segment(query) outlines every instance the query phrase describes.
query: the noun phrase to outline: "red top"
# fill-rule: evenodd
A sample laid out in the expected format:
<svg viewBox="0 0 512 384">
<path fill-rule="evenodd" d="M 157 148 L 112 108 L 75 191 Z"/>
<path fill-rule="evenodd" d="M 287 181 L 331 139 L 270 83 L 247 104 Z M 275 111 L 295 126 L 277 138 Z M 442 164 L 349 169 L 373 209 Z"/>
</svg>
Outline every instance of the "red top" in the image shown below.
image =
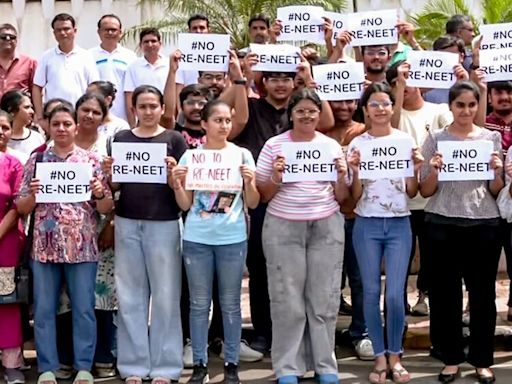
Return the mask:
<svg viewBox="0 0 512 384">
<path fill-rule="evenodd" d="M 16 54 L 14 59 L 10 66 L 7 69 L 0 65 L 0 99 L 5 92 L 12 90 L 19 90 L 30 93 L 32 90 L 33 80 L 37 64 L 36 60 L 28 56 L 20 54 Z"/>
<path fill-rule="evenodd" d="M 509 123 L 505 122 L 502 118 L 498 116 L 493 112 L 486 117 L 486 121 L 485 128 L 499 132 L 501 136 L 502 148 L 505 154 L 506 154 L 509 148 L 512 144 L 512 121 Z"/>
</svg>

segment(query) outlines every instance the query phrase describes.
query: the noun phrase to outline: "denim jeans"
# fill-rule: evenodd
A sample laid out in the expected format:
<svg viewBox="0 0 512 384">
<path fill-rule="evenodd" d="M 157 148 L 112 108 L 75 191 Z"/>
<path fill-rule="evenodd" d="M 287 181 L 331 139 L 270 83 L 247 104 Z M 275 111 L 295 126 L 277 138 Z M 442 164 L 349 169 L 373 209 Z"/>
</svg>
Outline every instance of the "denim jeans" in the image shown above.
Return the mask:
<svg viewBox="0 0 512 384">
<path fill-rule="evenodd" d="M 402 337 L 405 321 L 405 312 L 403 298 L 403 288 L 406 280 L 411 246 L 411 230 L 409 217 L 380 218 L 364 217 L 357 216 L 354 227 L 353 242 L 363 283 L 364 301 L 364 315 L 376 357 L 387 353 L 398 354 L 402 352 Z M 381 266 L 383 258 L 386 274 L 386 289 L 385 293 L 386 309 L 387 349 L 384 342 L 384 334 L 380 310 L 381 278 Z"/>
<path fill-rule="evenodd" d="M 238 364 L 241 333 L 241 305 L 240 301 L 242 280 L 247 251 L 247 242 L 224 245 L 207 245 L 194 242 L 184 241 L 183 248 L 183 256 L 189 284 L 190 302 L 190 327 L 194 364 L 202 363 L 207 365 L 208 357 L 207 351 L 208 341 L 208 320 L 212 297 L 214 275 L 217 275 L 219 298 L 222 315 L 224 331 L 224 344 L 225 362 Z"/>
<path fill-rule="evenodd" d="M 94 311 L 95 301 L 94 293 L 97 267 L 97 263 L 78 263 L 74 264 L 58 263 L 43 263 L 33 260 L 32 265 L 34 284 L 34 328 L 39 372 L 56 371 L 60 367 L 57 348 L 56 317 L 61 289 L 64 277 L 67 286 L 72 308 L 74 365 L 75 370 L 85 370 L 90 371 L 92 367 L 96 345 L 96 320 Z"/>
<path fill-rule="evenodd" d="M 368 336 L 368 333 L 364 317 L 363 302 L 363 288 L 362 281 L 352 239 L 355 220 L 353 219 L 345 219 L 345 235 L 344 262 L 344 267 L 349 281 L 352 307 L 352 316 L 349 331 L 350 336 L 353 342 L 356 342 Z"/>
<path fill-rule="evenodd" d="M 163 377 L 176 380 L 180 377 L 182 369 L 182 356 L 183 350 L 180 314 L 181 264 L 181 220 L 164 221 L 136 220 L 115 216 L 115 280 L 119 302 L 118 319 L 118 369 L 123 379 L 129 376 L 148 377 Z"/>
</svg>

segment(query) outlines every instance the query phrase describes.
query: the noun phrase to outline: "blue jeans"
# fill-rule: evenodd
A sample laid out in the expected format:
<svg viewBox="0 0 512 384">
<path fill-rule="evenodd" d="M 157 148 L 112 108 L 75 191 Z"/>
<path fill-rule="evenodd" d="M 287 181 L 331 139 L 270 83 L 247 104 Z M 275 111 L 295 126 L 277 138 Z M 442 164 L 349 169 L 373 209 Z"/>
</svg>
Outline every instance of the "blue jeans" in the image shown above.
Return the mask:
<svg viewBox="0 0 512 384">
<path fill-rule="evenodd" d="M 353 236 L 354 247 L 363 282 L 364 302 L 364 315 L 376 357 L 385 354 L 398 354 L 402 352 L 402 338 L 405 321 L 405 311 L 403 299 L 403 289 L 407 275 L 411 246 L 411 230 L 409 217 L 381 218 L 370 218 L 358 216 L 355 221 Z M 387 350 L 384 343 L 384 337 L 380 309 L 381 279 L 381 266 L 383 258 L 386 274 L 386 289 L 385 294 L 386 308 Z"/>
<path fill-rule="evenodd" d="M 242 278 L 244 269 L 247 251 L 247 242 L 225 245 L 209 245 L 192 242 L 184 241 L 183 246 L 183 256 L 189 285 L 190 299 L 190 327 L 194 364 L 202 363 L 207 365 L 208 357 L 207 351 L 208 333 L 208 317 L 211 305 L 213 279 L 215 272 L 217 275 L 219 298 L 223 321 L 224 333 L 224 346 L 225 362 L 238 364 L 241 333 L 241 306 L 240 302 Z"/>
<path fill-rule="evenodd" d="M 181 220 L 164 221 L 134 220 L 115 216 L 115 280 L 119 302 L 118 319 L 118 369 L 122 377 L 134 376 L 155 378 L 160 377 L 178 380 L 181 374 L 183 346 L 180 313 L 181 270 Z"/>
<path fill-rule="evenodd" d="M 352 239 L 355 219 L 345 219 L 345 236 L 344 261 L 344 266 L 349 281 L 351 298 L 352 310 L 353 310 L 349 331 L 350 336 L 353 342 L 356 342 L 368 336 L 364 315 L 363 302 L 363 288 L 362 281 Z"/>
<path fill-rule="evenodd" d="M 59 299 L 64 277 L 67 286 L 72 308 L 74 365 L 75 370 L 91 370 L 95 353 L 96 343 L 95 295 L 94 295 L 97 267 L 97 263 L 78 263 L 74 264 L 58 263 L 43 263 L 33 260 L 32 265 L 34 285 L 34 328 L 39 372 L 56 371 L 60 366 L 57 348 L 56 321 L 56 315 L 59 303 Z"/>
</svg>

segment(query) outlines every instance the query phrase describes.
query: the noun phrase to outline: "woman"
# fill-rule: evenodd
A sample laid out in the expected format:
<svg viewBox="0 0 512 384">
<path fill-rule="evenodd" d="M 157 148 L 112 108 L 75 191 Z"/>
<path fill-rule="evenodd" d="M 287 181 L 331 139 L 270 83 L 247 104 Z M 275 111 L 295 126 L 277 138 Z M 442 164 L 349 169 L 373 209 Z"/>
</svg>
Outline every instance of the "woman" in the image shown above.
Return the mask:
<svg viewBox="0 0 512 384">
<path fill-rule="evenodd" d="M 499 213 L 495 198 L 504 185 L 500 134 L 474 125 L 473 121 L 481 97 L 485 97 L 473 82 L 464 81 L 455 84 L 449 91 L 449 106 L 454 118 L 453 123 L 442 130 L 433 132 L 427 137 L 422 149 L 425 160 L 422 170 L 420 190 L 422 195 L 430 198 L 425 210 L 427 240 L 432 250 L 432 269 L 436 271 L 437 279 L 433 282 L 430 295 L 431 317 L 430 336 L 435 339 L 442 360 L 445 366 L 439 375 L 439 381 L 446 383 L 453 381 L 460 375 L 459 365 L 465 361 L 476 367 L 476 374 L 480 383 L 491 383 L 495 381 L 494 375 L 489 368 L 493 364 L 494 334 L 496 319 L 495 292 L 495 282 L 501 248 L 499 236 Z M 442 155 L 438 151 L 437 146 L 440 141 L 458 141 L 484 140 L 492 142 L 494 152 L 489 160 L 490 168 L 495 171 L 493 180 L 455 181 L 439 181 L 439 172 L 444 163 Z M 465 355 L 461 321 L 462 313 L 462 277 L 465 282 L 468 293 L 470 313 L 470 323 L 469 354 Z"/>
<path fill-rule="evenodd" d="M 170 171 L 187 148 L 184 139 L 179 133 L 164 128 L 158 124 L 164 111 L 163 96 L 159 90 L 152 86 L 140 86 L 133 91 L 132 100 L 139 123 L 135 129 L 119 131 L 113 139 L 113 143 L 138 143 L 142 144 L 163 143 L 167 149 L 167 158 L 160 160 L 167 165 L 168 184 L 144 183 L 111 183 L 112 189 L 121 191 L 116 206 L 115 229 L 115 280 L 119 303 L 118 322 L 118 345 L 117 368 L 127 384 L 141 384 L 142 378 L 151 377 L 153 384 L 167 384 L 172 380 L 178 380 L 181 374 L 183 347 L 180 314 L 181 260 L 181 226 L 180 211 L 173 192 Z M 111 176 L 113 158 L 107 156 L 102 168 Z M 147 324 L 151 316 L 151 328 Z"/>
<path fill-rule="evenodd" d="M 272 344 L 272 364 L 279 383 L 298 383 L 298 377 L 313 367 L 321 383 L 338 383 L 337 364 L 333 351 L 336 321 L 339 304 L 344 240 L 344 221 L 339 209 L 339 203 L 348 196 L 346 165 L 341 146 L 334 140 L 316 131 L 323 104 L 313 90 L 304 89 L 292 94 L 287 111 L 287 116 L 291 129 L 270 139 L 265 144 L 257 161 L 257 183 L 263 201 L 269 203 L 265 218 L 262 235 L 264 252 L 266 257 L 271 309 L 273 339 Z M 331 148 L 337 173 L 337 182 L 317 181 L 282 183 L 286 160 L 283 156 L 282 146 L 288 143 L 303 143 L 303 147 L 320 144 Z"/>
<path fill-rule="evenodd" d="M 98 335 L 94 362 L 95 374 L 99 377 L 110 377 L 115 376 L 115 357 L 113 353 L 115 347 L 116 327 L 114 323 L 114 316 L 117 309 L 117 299 L 115 291 L 113 237 L 114 237 L 113 212 L 108 215 L 99 217 L 98 228 L 98 246 L 101 253 L 98 264 L 95 290 L 96 300 L 95 311 L 97 323 L 97 331 Z M 108 104 L 101 94 L 85 94 L 77 101 L 76 106 L 78 125 L 78 132 L 74 142 L 79 147 L 97 154 L 101 158 L 107 156 L 106 137 L 98 132 L 98 128 L 103 122 L 108 112 Z M 59 378 L 63 379 L 70 378 L 73 373 L 72 363 L 73 359 L 73 350 L 70 336 L 72 331 L 71 306 L 67 295 L 62 295 L 58 329 L 59 355 L 62 368 L 57 372 Z"/>
<path fill-rule="evenodd" d="M 20 161 L 6 150 L 12 132 L 8 113 L 0 109 L 0 242 L 0 267 L 16 267 L 20 262 L 24 236 L 23 228 L 14 204 L 14 199 L 20 185 L 23 174 L 23 167 Z M 0 305 L 0 349 L 2 357 L 2 364 L 5 369 L 4 374 L 7 383 L 25 383 L 24 374 L 19 370 L 23 363 L 22 347 L 23 343 L 20 306 L 16 304 Z"/>
<path fill-rule="evenodd" d="M 111 111 L 112 106 L 116 96 L 117 90 L 114 85 L 114 84 L 108 81 L 101 80 L 90 83 L 87 89 L 87 93 L 94 93 L 101 94 L 106 100 L 108 107 L 108 112 L 104 118 L 102 124 L 98 128 L 98 132 L 108 137 L 114 136 L 118 131 L 130 129 L 128 123 L 124 120 L 114 115 Z"/>
<path fill-rule="evenodd" d="M 34 282 L 34 326 L 39 372 L 39 383 L 56 383 L 55 372 L 59 367 L 56 333 L 56 314 L 63 280 L 65 280 L 71 300 L 73 323 L 74 366 L 78 373 L 75 379 L 76 383 L 92 383 L 93 379 L 90 373 L 92 367 L 96 342 L 96 322 L 94 312 L 94 287 L 99 254 L 97 244 L 97 230 L 96 213 L 108 213 L 113 207 L 112 197 L 105 178 L 101 172 L 100 160 L 98 156 L 77 146 L 75 142 L 77 131 L 75 111 L 66 106 L 62 105 L 53 109 L 49 117 L 49 130 L 54 145 L 43 152 L 41 162 L 89 163 L 93 164 L 93 177 L 90 183 L 91 193 L 91 201 L 76 203 L 35 203 L 40 184 L 39 180 L 34 177 L 38 154 L 33 154 L 27 163 L 17 203 L 18 213 L 26 215 L 34 211 L 35 219 L 32 253 L 32 266 Z"/>
<path fill-rule="evenodd" d="M 180 160 L 179 165 L 173 169 L 174 189 L 177 202 L 183 211 L 189 211 L 185 224 L 183 254 L 188 279 L 190 296 L 190 329 L 192 341 L 194 371 L 189 383 L 201 384 L 208 380 L 207 361 L 208 328 L 209 314 L 212 297 L 214 275 L 217 275 L 219 297 L 223 320 L 224 338 L 224 383 L 239 384 L 238 371 L 239 353 L 241 338 L 241 315 L 240 300 L 242 279 L 247 251 L 247 230 L 244 209 L 244 202 L 250 209 L 258 205 L 259 197 L 255 181 L 255 164 L 250 152 L 226 141 L 231 130 L 231 108 L 222 101 L 217 100 L 207 103 L 201 112 L 201 124 L 206 133 L 206 142 L 198 149 L 215 150 L 227 155 L 232 153 L 241 160 L 240 171 L 243 181 L 243 191 L 195 191 L 183 189 L 188 170 L 185 156 Z"/>
<path fill-rule="evenodd" d="M 40 146 L 45 143 L 45 137 L 36 130 L 29 128 L 33 122 L 34 112 L 30 97 L 26 94 L 20 91 L 8 91 L 2 97 L 0 103 L 0 109 L 1 109 L 11 114 L 12 134 L 9 143 L 9 147 L 20 152 L 25 155 L 23 163 L 25 162 L 33 151 Z"/>
<path fill-rule="evenodd" d="M 365 91 L 360 102 L 370 127 L 367 131 L 352 140 L 348 150 L 349 156 L 348 161 L 353 177 L 351 188 L 352 197 L 358 202 L 355 209 L 356 216 L 353 232 L 353 243 L 363 283 L 363 300 L 364 316 L 374 351 L 374 368 L 369 376 L 369 382 L 378 384 L 385 383 L 388 370 L 386 355 L 388 355 L 390 372 L 393 381 L 397 383 L 406 383 L 410 381 L 410 374 L 401 366 L 400 357 L 402 350 L 402 338 L 405 322 L 405 311 L 403 297 L 403 287 L 406 279 L 412 239 L 409 219 L 408 198 L 413 198 L 418 192 L 418 171 L 423 160 L 417 148 L 413 149 L 411 156 L 414 167 L 414 176 L 406 178 L 363 179 L 359 178 L 360 153 L 358 148 L 365 142 L 382 138 L 397 139 L 409 138 L 413 142 L 411 135 L 395 129 L 391 125 L 394 101 L 390 87 L 383 83 L 372 83 Z M 381 270 L 382 259 L 386 269 L 386 320 L 387 346 L 386 348 L 380 310 Z"/>
</svg>

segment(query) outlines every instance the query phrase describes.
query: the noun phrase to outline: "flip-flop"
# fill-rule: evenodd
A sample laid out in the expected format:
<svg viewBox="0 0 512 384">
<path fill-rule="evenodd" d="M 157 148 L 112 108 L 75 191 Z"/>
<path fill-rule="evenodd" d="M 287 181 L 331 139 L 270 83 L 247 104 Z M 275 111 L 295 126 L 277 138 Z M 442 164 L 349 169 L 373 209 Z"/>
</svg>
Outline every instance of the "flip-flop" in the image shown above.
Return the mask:
<svg viewBox="0 0 512 384">
<path fill-rule="evenodd" d="M 409 373 L 406 369 L 402 367 L 403 368 L 392 368 L 390 371 L 393 382 L 398 384 L 402 384 L 407 383 L 411 381 L 411 378 Z"/>
<path fill-rule="evenodd" d="M 370 373 L 368 379 L 371 384 L 384 384 L 386 381 L 387 370 L 386 368 L 378 370 L 379 369 L 374 368 Z M 377 379 L 372 379 L 372 374 L 373 374 L 377 375 Z"/>
<path fill-rule="evenodd" d="M 161 377 L 156 377 L 152 379 L 151 384 L 170 384 L 171 382 L 171 380 L 167 378 Z"/>
<path fill-rule="evenodd" d="M 125 379 L 125 384 L 142 384 L 142 378 L 137 376 L 130 376 Z"/>
<path fill-rule="evenodd" d="M 94 379 L 91 373 L 85 370 L 80 370 L 75 377 L 73 384 L 94 384 Z"/>
<path fill-rule="evenodd" d="M 57 384 L 57 381 L 54 373 L 50 371 L 48 371 L 43 373 L 38 377 L 37 384 Z"/>
</svg>

